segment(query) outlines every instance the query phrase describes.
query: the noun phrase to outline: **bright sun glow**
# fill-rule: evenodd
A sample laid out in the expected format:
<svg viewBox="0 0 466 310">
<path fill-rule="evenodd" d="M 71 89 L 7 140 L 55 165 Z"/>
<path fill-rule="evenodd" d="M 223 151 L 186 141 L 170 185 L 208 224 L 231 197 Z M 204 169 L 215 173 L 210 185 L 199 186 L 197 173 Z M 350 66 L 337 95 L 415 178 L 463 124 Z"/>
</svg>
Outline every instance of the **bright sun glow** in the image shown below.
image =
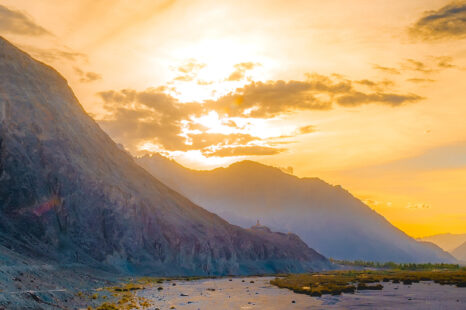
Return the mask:
<svg viewBox="0 0 466 310">
<path fill-rule="evenodd" d="M 173 50 L 172 73 L 172 81 L 170 83 L 176 91 L 172 91 L 171 94 L 182 102 L 196 101 L 198 102 L 211 99 L 216 99 L 233 91 L 252 81 L 264 81 L 271 78 L 271 71 L 277 66 L 277 62 L 267 57 L 262 55 L 259 46 L 251 45 L 245 45 L 232 39 L 226 39 L 215 38 L 211 39 L 205 39 L 193 45 L 179 47 Z M 236 80 L 229 80 L 228 77 L 238 69 L 235 66 L 242 63 L 254 63 L 255 67 L 244 71 L 244 76 Z M 182 78 L 178 69 L 188 62 L 193 62 L 199 65 L 196 71 L 184 76 L 189 76 L 189 80 Z"/>
<path fill-rule="evenodd" d="M 442 6 L 458 1 L 399 0 L 390 2 L 359 0 L 345 6 L 345 1 L 150 1 L 113 1 L 110 10 L 105 1 L 43 1 L 5 0 L 0 3 L 14 12 L 27 13 L 24 21 L 36 23 L 47 32 L 40 35 L 26 35 L 22 27 L 18 34 L 3 31 L 0 35 L 24 49 L 32 56 L 54 67 L 69 83 L 83 107 L 109 135 L 135 156 L 151 152 L 159 152 L 191 168 L 208 169 L 245 159 L 282 167 L 294 167 L 293 173 L 301 177 L 317 176 L 333 184 L 341 184 L 353 193 L 369 200 L 392 203 L 371 203 L 375 209 L 412 235 L 422 235 L 447 231 L 463 232 L 465 218 L 464 205 L 464 160 L 466 152 L 465 92 L 464 83 L 466 63 L 463 27 L 460 10 L 454 12 L 447 26 L 456 31 L 442 38 L 445 30 L 433 37 L 412 37 L 412 30 L 427 12 L 437 12 L 446 18 Z M 235 117 L 224 116 L 227 108 L 215 109 L 216 101 L 229 94 L 241 99 L 242 88 L 253 82 L 263 82 L 266 87 L 249 87 L 244 111 L 235 110 Z M 2 14 L 0 28 L 13 27 L 22 20 L 9 23 Z M 437 218 L 446 212 L 452 216 L 436 226 Z M 452 178 L 450 170 L 461 171 L 462 178 Z M 154 92 L 163 92 L 168 96 L 152 96 Z M 431 208 L 413 208 L 427 204 Z M 146 96 L 143 103 L 137 95 Z M 218 102 L 224 107 L 226 100 Z"/>
</svg>

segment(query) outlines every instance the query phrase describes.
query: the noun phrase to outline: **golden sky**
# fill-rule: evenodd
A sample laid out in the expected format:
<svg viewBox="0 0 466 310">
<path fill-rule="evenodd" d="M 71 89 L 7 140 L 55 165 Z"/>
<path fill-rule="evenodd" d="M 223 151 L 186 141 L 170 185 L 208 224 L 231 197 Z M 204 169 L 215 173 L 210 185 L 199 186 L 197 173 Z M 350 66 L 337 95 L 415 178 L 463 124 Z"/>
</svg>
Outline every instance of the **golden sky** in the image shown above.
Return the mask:
<svg viewBox="0 0 466 310">
<path fill-rule="evenodd" d="M 285 168 L 299 176 L 317 176 L 333 184 L 341 184 L 413 237 L 445 232 L 466 233 L 466 2 L 433 0 L 387 1 L 376 0 L 280 1 L 235 1 L 73 0 L 4 0 L 0 5 L 0 34 L 37 58 L 53 66 L 66 77 L 84 107 L 112 137 L 135 155 L 151 152 L 160 152 L 191 168 L 204 169 L 227 165 L 237 160 L 250 159 Z"/>
</svg>

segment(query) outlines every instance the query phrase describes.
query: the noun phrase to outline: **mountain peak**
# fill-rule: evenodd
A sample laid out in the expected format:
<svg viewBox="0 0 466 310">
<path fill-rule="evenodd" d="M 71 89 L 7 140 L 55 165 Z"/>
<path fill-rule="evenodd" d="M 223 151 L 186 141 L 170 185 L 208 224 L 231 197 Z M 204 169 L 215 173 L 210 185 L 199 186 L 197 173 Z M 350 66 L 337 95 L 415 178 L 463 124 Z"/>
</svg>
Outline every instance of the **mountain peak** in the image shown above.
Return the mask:
<svg viewBox="0 0 466 310">
<path fill-rule="evenodd" d="M 218 216 L 199 207 L 183 196 L 163 184 L 135 163 L 131 156 L 115 144 L 85 112 L 65 80 L 56 71 L 34 59 L 2 39 L 0 45 L 0 232 L 3 245 L 16 249 L 22 249 L 20 255 L 41 256 L 52 262 L 111 268 L 127 273 L 182 274 L 223 274 L 301 271 L 328 266 L 328 260 L 301 242 L 291 243 L 289 239 L 276 236 L 272 239 L 252 231 L 233 226 Z M 287 260 L 286 267 L 281 261 Z"/>
<path fill-rule="evenodd" d="M 255 161 L 249 160 L 241 160 L 243 161 L 238 161 L 231 164 L 228 168 L 247 168 L 266 169 L 279 169 L 274 167 L 263 164 Z"/>
<path fill-rule="evenodd" d="M 249 160 L 234 163 L 226 168 L 219 168 L 208 171 L 193 171 L 185 168 L 162 165 L 158 162 L 138 161 L 145 169 L 197 203 L 218 214 L 235 224 L 262 232 L 270 229 L 256 224 L 256 219 L 264 220 L 272 231 L 283 231 L 296 233 L 310 246 L 330 257 L 351 260 L 365 260 L 411 262 L 443 261 L 452 262 L 454 258 L 435 247 L 417 242 L 390 224 L 387 220 L 364 204 L 340 186 L 333 186 L 317 178 L 301 178 L 285 173 L 280 169 Z"/>
</svg>

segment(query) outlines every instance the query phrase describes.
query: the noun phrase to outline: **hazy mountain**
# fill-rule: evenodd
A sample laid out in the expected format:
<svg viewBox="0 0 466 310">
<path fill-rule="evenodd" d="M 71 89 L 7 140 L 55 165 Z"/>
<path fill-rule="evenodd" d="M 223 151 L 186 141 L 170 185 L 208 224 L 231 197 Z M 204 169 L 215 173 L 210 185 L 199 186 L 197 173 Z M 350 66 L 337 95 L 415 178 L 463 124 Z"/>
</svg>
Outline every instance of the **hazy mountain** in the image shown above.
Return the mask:
<svg viewBox="0 0 466 310">
<path fill-rule="evenodd" d="M 466 263 L 466 240 L 465 242 L 456 248 L 451 251 L 451 252 L 455 258 L 456 258 L 462 262 Z"/>
<path fill-rule="evenodd" d="M 209 171 L 198 171 L 190 170 L 157 154 L 136 159 L 138 163 L 166 184 L 175 189 L 198 204 L 238 225 L 247 227 L 259 220 L 274 229 L 297 233 L 309 246 L 330 257 L 339 259 L 408 262 L 455 262 L 454 258 L 433 244 L 424 244 L 413 239 L 392 225 L 383 217 L 371 209 L 340 186 L 332 186 L 317 178 L 299 178 L 285 173 L 278 169 L 250 161 L 236 163 L 227 168 L 220 168 Z"/>
<path fill-rule="evenodd" d="M 0 245 L 22 255 L 46 260 L 50 263 L 77 264 L 114 268 L 121 271 L 163 274 L 227 274 L 298 271 L 330 266 L 325 258 L 305 245 L 296 235 L 250 230 L 231 225 L 216 215 L 201 208 L 160 182 L 135 163 L 131 157 L 114 143 L 85 112 L 64 79 L 53 69 L 33 59 L 0 37 Z"/>
<path fill-rule="evenodd" d="M 444 250 L 450 252 L 457 248 L 458 247 L 465 242 L 466 242 L 466 234 L 456 234 L 446 233 L 444 234 L 439 234 L 421 238 L 419 238 L 419 240 L 431 242 L 437 245 Z"/>
</svg>

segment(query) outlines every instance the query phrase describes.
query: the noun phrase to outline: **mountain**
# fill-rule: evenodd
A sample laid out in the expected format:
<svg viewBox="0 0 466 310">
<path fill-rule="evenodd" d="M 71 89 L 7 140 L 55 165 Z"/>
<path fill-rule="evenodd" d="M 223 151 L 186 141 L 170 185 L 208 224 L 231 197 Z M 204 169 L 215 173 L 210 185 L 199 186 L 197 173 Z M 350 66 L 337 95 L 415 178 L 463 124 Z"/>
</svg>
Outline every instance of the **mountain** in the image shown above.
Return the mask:
<svg viewBox="0 0 466 310">
<path fill-rule="evenodd" d="M 456 248 L 451 251 L 452 255 L 456 258 L 462 262 L 466 263 L 466 240 L 465 242 Z"/>
<path fill-rule="evenodd" d="M 71 265 L 77 264 L 126 273 L 169 275 L 210 274 L 241 274 L 283 272 L 296 272 L 329 267 L 329 261 L 308 246 L 295 235 L 242 229 L 203 209 L 163 184 L 134 162 L 133 158 L 115 144 L 84 111 L 66 82 L 54 69 L 33 59 L 0 37 L 0 245 L 21 255 L 55 264 Z"/>
<path fill-rule="evenodd" d="M 450 252 L 450 253 L 455 249 L 465 242 L 466 242 L 466 234 L 456 234 L 446 233 L 444 234 L 439 234 L 421 238 L 419 238 L 419 240 L 431 242 L 437 245 L 444 250 Z"/>
<path fill-rule="evenodd" d="M 291 231 L 299 235 L 311 247 L 329 257 L 338 259 L 407 262 L 456 262 L 453 257 L 434 245 L 418 242 L 392 225 L 383 217 L 371 209 L 340 186 L 332 186 L 317 178 L 301 178 L 285 173 L 278 169 L 250 161 L 237 162 L 226 168 L 220 168 L 209 171 L 197 171 L 188 169 L 159 155 L 139 157 L 136 161 L 148 171 L 165 183 L 186 196 L 196 203 L 238 225 L 246 227 L 252 225 L 258 218 L 273 229 L 284 231 Z"/>
</svg>

